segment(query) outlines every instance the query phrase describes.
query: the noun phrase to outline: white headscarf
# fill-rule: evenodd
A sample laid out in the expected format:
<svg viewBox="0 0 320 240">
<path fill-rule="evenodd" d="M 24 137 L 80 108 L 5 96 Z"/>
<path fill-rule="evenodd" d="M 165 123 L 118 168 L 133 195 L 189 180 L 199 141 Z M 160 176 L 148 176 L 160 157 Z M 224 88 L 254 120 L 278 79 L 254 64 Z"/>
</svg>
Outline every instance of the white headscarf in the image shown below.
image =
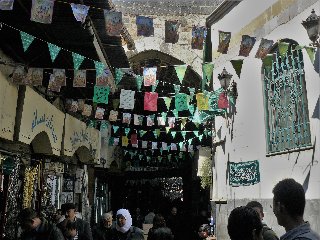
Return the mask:
<svg viewBox="0 0 320 240">
<path fill-rule="evenodd" d="M 124 216 L 124 217 L 126 220 L 126 222 L 124 226 L 122 227 L 119 226 L 117 221 L 116 228 L 117 230 L 123 233 L 127 232 L 130 228 L 132 225 L 132 218 L 129 211 L 126 209 L 119 209 L 116 214 L 116 216 L 120 215 Z"/>
</svg>

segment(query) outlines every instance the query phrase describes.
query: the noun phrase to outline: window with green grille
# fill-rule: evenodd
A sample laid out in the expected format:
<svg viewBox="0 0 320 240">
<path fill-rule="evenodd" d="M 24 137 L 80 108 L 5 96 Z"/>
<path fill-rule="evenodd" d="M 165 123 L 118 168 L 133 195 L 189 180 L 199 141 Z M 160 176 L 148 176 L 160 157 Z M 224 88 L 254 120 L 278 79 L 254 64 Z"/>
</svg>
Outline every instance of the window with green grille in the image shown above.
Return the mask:
<svg viewBox="0 0 320 240">
<path fill-rule="evenodd" d="M 278 46 L 274 47 L 275 51 L 271 54 L 267 55 L 263 62 L 264 95 L 265 99 L 265 109 L 267 148 L 268 154 L 300 149 L 311 146 L 310 126 L 308 110 L 306 87 L 305 86 L 305 78 L 304 65 L 302 51 L 296 44 L 291 42 L 286 45 L 280 42 Z M 280 44 L 285 45 L 285 50 L 283 53 L 283 47 L 279 52 Z"/>
</svg>

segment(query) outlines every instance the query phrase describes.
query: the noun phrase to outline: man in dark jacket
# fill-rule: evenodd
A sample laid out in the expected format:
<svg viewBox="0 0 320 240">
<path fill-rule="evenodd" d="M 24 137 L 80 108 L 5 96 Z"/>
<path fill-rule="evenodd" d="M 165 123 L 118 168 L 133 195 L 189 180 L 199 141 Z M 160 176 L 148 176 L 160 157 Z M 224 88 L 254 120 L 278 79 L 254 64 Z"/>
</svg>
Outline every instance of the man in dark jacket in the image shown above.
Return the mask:
<svg viewBox="0 0 320 240">
<path fill-rule="evenodd" d="M 23 230 L 24 230 L 21 237 L 22 240 L 64 240 L 64 238 L 62 232 L 56 226 L 49 223 L 46 219 L 39 217 L 38 213 L 34 211 L 34 210 L 30 208 L 25 208 L 27 209 L 23 209 L 19 215 L 19 221 L 21 225 Z"/>
<path fill-rule="evenodd" d="M 112 236 L 112 231 L 113 217 L 111 213 L 105 213 L 104 215 L 103 213 L 99 226 L 96 227 L 93 232 L 93 238 L 99 240 L 110 240 Z"/>
<path fill-rule="evenodd" d="M 89 223 L 81 219 L 76 217 L 75 210 L 75 205 L 72 203 L 66 203 L 63 207 L 63 209 L 62 209 L 65 214 L 65 219 L 57 225 L 65 235 L 66 231 L 66 226 L 69 221 L 71 222 L 75 222 L 77 229 L 77 234 L 74 239 L 83 240 L 93 240 L 91 229 Z"/>
<path fill-rule="evenodd" d="M 293 179 L 284 179 L 276 184 L 273 190 L 274 197 L 273 198 L 273 211 L 277 219 L 279 225 L 283 226 L 287 232 L 279 239 L 284 240 L 320 240 L 320 236 L 311 229 L 309 223 L 304 221 L 303 217 L 304 213 L 305 203 L 305 193 L 303 188 L 301 184 L 297 182 Z"/>
<path fill-rule="evenodd" d="M 263 225 L 262 234 L 264 240 L 277 240 L 279 239 L 275 233 L 271 228 L 266 225 L 266 223 L 262 222 Z M 261 220 L 262 221 L 263 221 L 264 215 L 263 208 L 261 204 L 259 202 L 255 201 L 251 201 L 245 206 L 253 208 L 258 213 Z"/>
</svg>

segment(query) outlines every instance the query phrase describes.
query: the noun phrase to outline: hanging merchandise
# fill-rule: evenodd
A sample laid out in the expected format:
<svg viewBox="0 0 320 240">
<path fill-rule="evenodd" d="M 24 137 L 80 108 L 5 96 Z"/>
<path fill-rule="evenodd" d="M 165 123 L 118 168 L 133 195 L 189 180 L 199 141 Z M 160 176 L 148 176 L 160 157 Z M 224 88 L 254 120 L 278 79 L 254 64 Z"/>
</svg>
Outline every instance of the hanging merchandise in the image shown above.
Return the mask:
<svg viewBox="0 0 320 240">
<path fill-rule="evenodd" d="M 192 31 L 192 36 L 191 45 L 192 49 L 194 49 L 203 50 L 203 46 L 205 42 L 207 30 L 207 28 L 203 26 L 201 27 L 197 26 L 193 26 Z"/>
<path fill-rule="evenodd" d="M 197 102 L 197 106 L 198 110 L 208 110 L 209 106 L 208 100 L 210 99 L 202 93 L 197 93 L 196 96 Z"/>
<path fill-rule="evenodd" d="M 135 91 L 128 90 L 122 89 L 121 88 L 120 99 L 120 104 L 119 108 L 128 109 L 133 109 L 135 100 L 134 102 Z"/>
<path fill-rule="evenodd" d="M 106 10 L 104 10 L 104 14 L 106 31 L 107 35 L 112 36 L 120 36 L 123 26 L 122 17 L 122 13 L 120 12 L 114 12 Z"/>
<path fill-rule="evenodd" d="M 105 68 L 100 75 L 96 75 L 96 86 L 110 86 L 112 81 L 112 74 L 108 68 Z"/>
<path fill-rule="evenodd" d="M 183 93 L 178 93 L 180 94 L 175 95 L 175 107 L 177 111 L 184 111 L 189 109 L 188 106 L 189 101 L 188 97 L 189 97 L 187 94 Z"/>
<path fill-rule="evenodd" d="M 138 91 L 141 91 L 141 88 L 144 77 L 139 75 L 136 75 L 135 77 Z"/>
<path fill-rule="evenodd" d="M 132 145 L 137 145 L 138 144 L 137 135 L 138 134 L 135 133 L 131 134 L 130 141 Z"/>
<path fill-rule="evenodd" d="M 173 151 L 177 151 L 177 144 L 175 143 L 171 143 L 171 150 Z"/>
<path fill-rule="evenodd" d="M 218 52 L 223 53 L 221 54 L 226 54 L 228 50 L 231 37 L 231 32 L 227 32 L 219 31 L 219 41 Z"/>
<path fill-rule="evenodd" d="M 54 0 L 32 0 L 31 18 L 29 19 L 32 21 L 41 23 L 46 24 L 51 24 L 52 20 L 54 4 Z"/>
<path fill-rule="evenodd" d="M 110 89 L 107 85 L 106 87 L 102 86 L 94 86 L 94 93 L 93 102 L 96 103 L 101 103 L 108 104 L 108 98 L 110 91 Z"/>
<path fill-rule="evenodd" d="M 74 73 L 73 83 L 73 87 L 86 87 L 86 70 L 75 70 Z"/>
<path fill-rule="evenodd" d="M 117 121 L 118 113 L 118 111 L 111 110 L 109 116 L 109 121 L 114 121 L 112 122 Z"/>
<path fill-rule="evenodd" d="M 256 37 L 251 37 L 248 35 L 242 35 L 242 39 L 239 52 L 239 56 L 241 56 L 248 57 L 256 41 Z"/>
<path fill-rule="evenodd" d="M 158 143 L 156 142 L 152 142 L 152 148 L 153 150 L 158 149 Z"/>
<path fill-rule="evenodd" d="M 72 56 L 74 65 L 74 69 L 77 70 L 78 70 L 84 59 L 84 56 L 81 55 L 77 53 L 72 52 Z"/>
<path fill-rule="evenodd" d="M 153 19 L 148 17 L 140 16 L 136 16 L 137 34 L 137 36 L 140 36 L 149 37 L 154 35 Z"/>
<path fill-rule="evenodd" d="M 255 56 L 257 58 L 263 59 L 270 51 L 272 47 L 274 42 L 272 41 L 274 40 L 269 40 L 262 38 L 260 43 L 259 47 Z"/>
<path fill-rule="evenodd" d="M 178 34 L 179 25 L 180 25 L 178 21 L 167 21 L 166 19 L 165 24 L 165 43 L 172 43 L 174 44 L 178 42 L 179 38 L 179 32 Z"/>
<path fill-rule="evenodd" d="M 96 72 L 96 77 L 100 76 L 103 72 L 105 68 L 105 65 L 102 63 L 98 61 L 94 61 L 95 68 Z"/>
<path fill-rule="evenodd" d="M 41 68 L 29 68 L 28 71 L 27 75 L 25 79 L 26 79 L 26 84 L 28 84 L 34 86 L 42 86 L 43 74 L 43 69 Z"/>
<path fill-rule="evenodd" d="M 202 66 L 203 76 L 201 88 L 202 88 L 202 92 L 205 88 L 205 85 L 210 85 L 210 80 L 211 82 L 213 72 L 214 64 L 212 63 L 204 63 Z"/>
<path fill-rule="evenodd" d="M 143 71 L 144 82 L 144 86 L 151 86 L 156 84 L 156 81 L 157 67 L 152 67 L 150 68 L 144 68 Z"/>
<path fill-rule="evenodd" d="M 171 100 L 173 100 L 169 97 L 163 97 L 164 101 L 168 111 L 170 110 Z"/>
<path fill-rule="evenodd" d="M 143 117 L 145 116 L 142 115 L 134 114 L 134 125 L 139 125 L 140 127 L 143 123 Z"/>
<path fill-rule="evenodd" d="M 144 110 L 147 111 L 157 111 L 157 107 L 158 93 L 150 92 L 145 92 L 144 99 Z"/>
<path fill-rule="evenodd" d="M 21 38 L 24 51 L 25 52 L 29 47 L 33 41 L 34 41 L 35 37 L 29 34 L 22 31 L 20 31 L 20 34 Z"/>
<path fill-rule="evenodd" d="M 48 42 L 49 43 L 47 43 L 50 55 L 52 62 L 54 62 L 61 49 L 62 48 L 58 46 Z"/>
<path fill-rule="evenodd" d="M 182 84 L 182 82 L 183 80 L 188 66 L 186 65 L 177 65 L 179 66 L 175 66 L 175 70 L 178 78 L 181 84 Z"/>
<path fill-rule="evenodd" d="M 100 120 L 104 119 L 105 109 L 100 107 L 97 107 L 96 111 L 95 116 L 96 119 L 100 119 Z"/>
<path fill-rule="evenodd" d="M 147 117 L 147 126 L 153 126 L 154 125 L 154 121 L 155 115 L 150 115 L 148 116 Z"/>
<path fill-rule="evenodd" d="M 38 181 L 36 177 L 38 176 L 38 166 L 34 166 L 36 167 L 27 167 L 25 171 L 24 183 L 23 198 L 23 208 L 28 208 L 32 207 L 31 205 L 32 199 L 34 192 L 34 185 L 36 180 Z"/>
<path fill-rule="evenodd" d="M 127 136 L 122 136 L 122 146 L 127 147 L 129 143 L 129 140 Z"/>
<path fill-rule="evenodd" d="M 0 0 L 0 10 L 12 10 L 13 8 L 13 6 L 14 0 Z"/>
<path fill-rule="evenodd" d="M 84 23 L 86 19 L 89 9 L 89 6 L 84 5 L 80 4 L 76 4 L 72 3 L 70 4 L 73 12 L 73 14 L 76 20 L 82 23 Z"/>
<path fill-rule="evenodd" d="M 148 142 L 149 141 L 142 141 L 142 148 L 145 148 L 143 149 L 147 148 Z"/>
<path fill-rule="evenodd" d="M 82 114 L 84 116 L 90 117 L 92 113 L 92 106 L 88 104 L 84 104 L 84 108 Z"/>
<path fill-rule="evenodd" d="M 181 86 L 179 85 L 174 84 L 175 95 L 176 94 L 178 94 L 180 92 Z"/>
<path fill-rule="evenodd" d="M 130 124 L 131 120 L 131 113 L 123 113 L 123 118 L 122 123 L 129 124 Z"/>
</svg>

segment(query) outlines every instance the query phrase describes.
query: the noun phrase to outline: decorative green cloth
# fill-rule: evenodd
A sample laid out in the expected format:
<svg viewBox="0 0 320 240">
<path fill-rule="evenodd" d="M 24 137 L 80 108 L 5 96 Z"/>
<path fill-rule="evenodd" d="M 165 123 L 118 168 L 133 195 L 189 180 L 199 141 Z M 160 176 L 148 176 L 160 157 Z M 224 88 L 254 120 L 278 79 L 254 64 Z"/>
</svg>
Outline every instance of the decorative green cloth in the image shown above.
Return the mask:
<svg viewBox="0 0 320 240">
<path fill-rule="evenodd" d="M 183 78 L 184 80 L 185 73 L 187 69 L 187 65 L 178 65 L 180 66 L 175 66 L 176 73 L 181 84 L 182 84 Z"/>
<path fill-rule="evenodd" d="M 108 104 L 108 98 L 110 91 L 110 87 L 108 86 L 94 86 L 94 93 L 93 102 L 96 103 L 101 103 Z"/>
<path fill-rule="evenodd" d="M 50 55 L 52 62 L 54 62 L 61 49 L 62 48 L 58 46 L 50 43 L 47 43 Z"/>
<path fill-rule="evenodd" d="M 22 31 L 20 31 L 20 34 L 21 38 L 24 51 L 25 52 L 29 47 L 35 38 L 35 37 L 29 34 Z"/>
<path fill-rule="evenodd" d="M 188 95 L 184 93 L 180 93 L 175 96 L 175 107 L 177 111 L 182 111 L 189 110 L 188 105 Z"/>
<path fill-rule="evenodd" d="M 77 53 L 72 52 L 73 61 L 74 65 L 74 69 L 77 70 L 78 70 L 84 59 L 84 56 L 81 55 Z"/>
</svg>

